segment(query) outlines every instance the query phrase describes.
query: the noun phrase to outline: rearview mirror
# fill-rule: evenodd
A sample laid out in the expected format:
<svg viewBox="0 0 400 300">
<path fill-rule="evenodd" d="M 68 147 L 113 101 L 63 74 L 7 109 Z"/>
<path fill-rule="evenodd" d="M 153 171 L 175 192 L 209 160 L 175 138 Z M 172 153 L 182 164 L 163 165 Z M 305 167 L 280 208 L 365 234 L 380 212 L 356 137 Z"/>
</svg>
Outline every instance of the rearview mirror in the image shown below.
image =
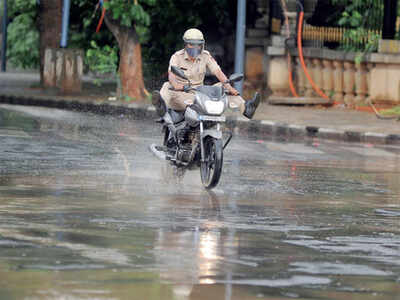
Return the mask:
<svg viewBox="0 0 400 300">
<path fill-rule="evenodd" d="M 180 68 L 173 66 L 171 66 L 171 69 L 172 73 L 179 77 L 183 79 L 188 80 L 188 79 L 185 75 L 183 71 L 183 70 L 180 69 Z"/>
<path fill-rule="evenodd" d="M 243 74 L 239 73 L 235 73 L 233 74 L 229 77 L 229 81 L 232 82 L 236 82 L 242 80 L 244 78 Z"/>
</svg>

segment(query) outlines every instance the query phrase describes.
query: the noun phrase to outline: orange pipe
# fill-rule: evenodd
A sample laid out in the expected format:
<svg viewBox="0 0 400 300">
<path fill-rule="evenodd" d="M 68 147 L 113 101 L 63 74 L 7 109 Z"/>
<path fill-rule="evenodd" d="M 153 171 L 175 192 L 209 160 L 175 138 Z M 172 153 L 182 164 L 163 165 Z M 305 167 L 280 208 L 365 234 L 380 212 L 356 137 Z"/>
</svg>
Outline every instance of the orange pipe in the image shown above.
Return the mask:
<svg viewBox="0 0 400 300">
<path fill-rule="evenodd" d="M 103 7 L 101 17 L 99 21 L 98 25 L 96 29 L 96 33 L 98 33 L 100 29 L 104 19 L 106 10 L 104 6 Z"/>
<path fill-rule="evenodd" d="M 304 11 L 301 11 L 299 17 L 298 32 L 297 47 L 298 45 L 299 56 L 302 67 L 307 78 L 313 88 L 321 97 L 325 99 L 330 100 L 330 99 L 315 83 L 312 79 L 308 71 L 304 61 L 303 51 L 302 44 L 302 31 L 304 15 Z"/>
<path fill-rule="evenodd" d="M 287 55 L 288 59 L 289 77 L 289 84 L 291 92 L 294 97 L 298 98 L 299 96 L 296 91 L 294 85 L 293 81 L 292 68 L 291 57 L 289 51 Z"/>
</svg>

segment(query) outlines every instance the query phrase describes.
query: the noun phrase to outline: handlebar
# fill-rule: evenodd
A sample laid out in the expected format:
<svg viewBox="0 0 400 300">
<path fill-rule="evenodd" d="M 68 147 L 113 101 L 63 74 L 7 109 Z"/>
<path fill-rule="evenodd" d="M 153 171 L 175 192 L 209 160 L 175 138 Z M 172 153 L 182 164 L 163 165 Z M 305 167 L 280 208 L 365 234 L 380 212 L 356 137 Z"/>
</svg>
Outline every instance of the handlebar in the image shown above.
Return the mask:
<svg viewBox="0 0 400 300">
<path fill-rule="evenodd" d="M 173 87 L 169 87 L 168 89 L 172 91 L 176 91 L 185 92 L 184 90 L 177 90 Z M 224 92 L 228 95 L 232 95 L 234 94 L 230 93 L 228 89 L 224 88 Z M 194 90 L 196 90 L 196 88 L 191 87 L 186 91 L 188 92 Z M 240 92 L 239 94 L 236 96 L 240 96 Z"/>
</svg>

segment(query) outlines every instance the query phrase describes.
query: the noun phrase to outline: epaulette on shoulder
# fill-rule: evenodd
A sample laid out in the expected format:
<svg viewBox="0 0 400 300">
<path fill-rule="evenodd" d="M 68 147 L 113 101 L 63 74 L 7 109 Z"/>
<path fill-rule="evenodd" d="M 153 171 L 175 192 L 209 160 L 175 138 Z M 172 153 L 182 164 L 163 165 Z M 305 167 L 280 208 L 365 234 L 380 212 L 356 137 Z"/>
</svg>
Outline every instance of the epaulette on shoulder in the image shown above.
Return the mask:
<svg viewBox="0 0 400 300">
<path fill-rule="evenodd" d="M 185 51 L 185 49 L 182 49 L 177 51 L 174 53 L 177 55 L 184 55 Z"/>
</svg>

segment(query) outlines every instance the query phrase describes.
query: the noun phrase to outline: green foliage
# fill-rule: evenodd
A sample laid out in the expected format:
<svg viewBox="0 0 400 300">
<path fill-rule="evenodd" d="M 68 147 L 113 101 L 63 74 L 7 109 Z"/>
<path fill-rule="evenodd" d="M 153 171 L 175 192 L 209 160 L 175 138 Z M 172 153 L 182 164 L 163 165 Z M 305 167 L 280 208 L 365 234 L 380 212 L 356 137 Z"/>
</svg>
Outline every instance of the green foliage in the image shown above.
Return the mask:
<svg viewBox="0 0 400 300">
<path fill-rule="evenodd" d="M 384 5 L 384 1 L 368 0 L 331 0 L 333 4 L 338 5 L 345 7 L 345 10 L 343 11 L 341 19 L 339 21 L 339 25 L 354 27 L 360 26 L 364 26 L 368 24 L 368 29 L 381 29 Z"/>
<path fill-rule="evenodd" d="M 16 0 L 12 1 L 7 1 L 9 22 L 7 33 L 7 56 L 10 63 L 15 67 L 28 68 L 36 68 L 39 64 L 39 33 L 36 27 L 37 12 L 36 11 L 36 0 Z"/>
<path fill-rule="evenodd" d="M 95 41 L 91 41 L 91 46 L 86 52 L 86 62 L 89 67 L 89 69 L 97 75 L 104 74 L 109 74 L 113 77 L 115 77 L 117 72 L 118 62 L 118 50 L 116 46 L 112 47 L 106 45 L 102 47 L 98 46 Z"/>
<path fill-rule="evenodd" d="M 394 107 L 395 108 L 380 111 L 381 114 L 385 115 L 396 116 L 400 116 L 400 106 L 398 106 Z"/>
<path fill-rule="evenodd" d="M 104 7 L 110 12 L 113 19 L 118 22 L 121 26 L 130 27 L 134 27 L 138 34 L 140 41 L 143 42 L 148 38 L 148 27 L 150 24 L 150 16 L 148 10 L 157 3 L 157 0 L 111 0 L 104 3 Z"/>
<path fill-rule="evenodd" d="M 8 27 L 8 34 L 7 53 L 9 61 L 13 66 L 24 68 L 36 68 L 39 64 L 39 35 L 38 31 L 34 29 L 35 25 L 33 20 L 29 13 L 18 15 Z"/>
<path fill-rule="evenodd" d="M 380 36 L 377 31 L 381 29 L 382 25 L 383 7 L 383 1 L 369 0 L 331 0 L 333 4 L 339 5 L 343 5 L 345 8 L 338 22 L 338 25 L 347 28 L 344 35 L 344 42 L 341 48 L 348 51 L 359 51 L 363 53 L 373 52 L 377 50 Z M 362 56 L 358 55 L 356 61 L 360 62 Z"/>
<path fill-rule="evenodd" d="M 8 18 L 12 18 L 17 15 L 27 13 L 33 13 L 35 12 L 36 4 L 37 6 L 36 0 L 9 0 L 7 1 L 8 13 Z"/>
<path fill-rule="evenodd" d="M 123 26 L 130 27 L 134 26 L 139 40 L 142 44 L 142 51 L 144 76 L 152 80 L 145 83 L 151 86 L 154 78 L 159 79 L 166 71 L 170 56 L 183 46 L 182 35 L 187 28 L 196 27 L 203 31 L 207 41 L 209 34 L 205 28 L 215 28 L 214 32 L 222 36 L 226 31 L 234 33 L 235 13 L 236 5 L 232 5 L 231 1 L 223 0 L 110 0 L 104 3 L 112 18 Z M 118 62 L 118 45 L 115 39 L 104 23 L 99 33 L 95 32 L 101 13 L 101 9 L 97 8 L 98 0 L 72 0 L 71 7 L 68 48 L 83 48 L 86 54 L 85 65 L 85 70 L 91 70 L 97 73 L 115 70 Z M 8 0 L 10 20 L 8 46 L 9 44 L 8 59 L 18 66 L 33 67 L 39 65 L 39 48 L 37 22 L 39 8 L 35 0 Z"/>
</svg>

